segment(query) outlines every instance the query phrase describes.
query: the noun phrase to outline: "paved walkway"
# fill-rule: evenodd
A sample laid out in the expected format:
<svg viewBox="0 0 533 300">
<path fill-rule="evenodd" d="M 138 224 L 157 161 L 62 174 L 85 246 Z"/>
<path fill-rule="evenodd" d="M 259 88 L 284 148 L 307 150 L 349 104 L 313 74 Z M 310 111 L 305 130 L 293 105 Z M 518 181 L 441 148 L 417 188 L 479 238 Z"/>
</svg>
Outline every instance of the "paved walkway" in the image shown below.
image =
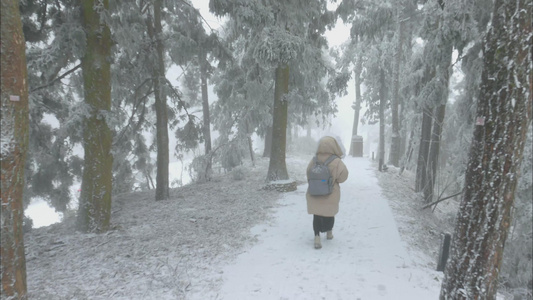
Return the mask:
<svg viewBox="0 0 533 300">
<path fill-rule="evenodd" d="M 348 180 L 341 185 L 341 202 L 340 211 L 336 218 L 333 241 L 322 238 L 323 247 L 319 251 L 313 248 L 312 216 L 307 214 L 305 196 L 306 185 L 299 186 L 298 190 L 284 195 L 272 221 L 254 228 L 253 233 L 259 241 L 255 246 L 239 256 L 235 262 L 224 269 L 224 283 L 217 299 L 344 299 L 348 300 L 359 299 L 364 300 L 387 299 L 437 299 L 440 287 L 432 271 L 415 268 L 401 240 L 392 214 L 387 202 L 383 197 L 376 177 L 368 159 L 347 157 L 344 161 L 350 172 Z"/>
</svg>

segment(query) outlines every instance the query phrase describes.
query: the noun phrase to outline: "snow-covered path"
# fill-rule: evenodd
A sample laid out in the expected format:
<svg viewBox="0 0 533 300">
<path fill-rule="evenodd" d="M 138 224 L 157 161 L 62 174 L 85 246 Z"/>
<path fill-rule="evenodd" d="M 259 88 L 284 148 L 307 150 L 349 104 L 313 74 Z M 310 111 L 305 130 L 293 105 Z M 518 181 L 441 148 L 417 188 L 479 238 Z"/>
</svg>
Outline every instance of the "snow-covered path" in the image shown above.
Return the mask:
<svg viewBox="0 0 533 300">
<path fill-rule="evenodd" d="M 333 241 L 322 238 L 323 247 L 319 251 L 313 248 L 312 216 L 307 214 L 305 196 L 306 185 L 300 185 L 297 191 L 285 194 L 269 223 L 254 227 L 252 233 L 258 238 L 258 243 L 237 257 L 234 263 L 225 267 L 222 275 L 224 282 L 216 299 L 359 299 L 363 300 L 384 299 L 437 299 L 440 287 L 435 272 L 415 267 L 401 240 L 392 214 L 387 202 L 383 197 L 373 170 L 367 158 L 356 158 L 348 157 L 344 160 L 350 172 L 348 180 L 341 185 L 341 200 L 340 213 L 336 216 Z"/>
</svg>

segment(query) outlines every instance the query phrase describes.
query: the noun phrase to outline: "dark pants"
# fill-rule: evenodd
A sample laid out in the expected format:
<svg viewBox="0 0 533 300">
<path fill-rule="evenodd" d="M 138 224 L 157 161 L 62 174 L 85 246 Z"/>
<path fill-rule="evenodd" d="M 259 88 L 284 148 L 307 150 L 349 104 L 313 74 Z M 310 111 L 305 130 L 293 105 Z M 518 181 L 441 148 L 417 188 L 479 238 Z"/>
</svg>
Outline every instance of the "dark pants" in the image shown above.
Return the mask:
<svg viewBox="0 0 533 300">
<path fill-rule="evenodd" d="M 319 236 L 319 232 L 324 232 L 331 231 L 334 225 L 334 217 L 326 217 L 317 215 L 313 215 L 313 227 L 315 235 L 315 236 Z"/>
</svg>

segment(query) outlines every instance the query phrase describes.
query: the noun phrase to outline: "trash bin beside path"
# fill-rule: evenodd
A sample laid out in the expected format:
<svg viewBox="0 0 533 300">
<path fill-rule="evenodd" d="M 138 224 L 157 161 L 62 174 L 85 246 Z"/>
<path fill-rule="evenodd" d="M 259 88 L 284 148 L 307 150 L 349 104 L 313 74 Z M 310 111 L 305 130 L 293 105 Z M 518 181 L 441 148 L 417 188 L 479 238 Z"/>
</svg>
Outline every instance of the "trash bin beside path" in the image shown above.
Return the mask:
<svg viewBox="0 0 533 300">
<path fill-rule="evenodd" d="M 354 135 L 351 140 L 351 145 L 350 149 L 351 149 L 350 155 L 354 157 L 362 157 L 363 155 L 363 138 L 362 136 Z"/>
</svg>

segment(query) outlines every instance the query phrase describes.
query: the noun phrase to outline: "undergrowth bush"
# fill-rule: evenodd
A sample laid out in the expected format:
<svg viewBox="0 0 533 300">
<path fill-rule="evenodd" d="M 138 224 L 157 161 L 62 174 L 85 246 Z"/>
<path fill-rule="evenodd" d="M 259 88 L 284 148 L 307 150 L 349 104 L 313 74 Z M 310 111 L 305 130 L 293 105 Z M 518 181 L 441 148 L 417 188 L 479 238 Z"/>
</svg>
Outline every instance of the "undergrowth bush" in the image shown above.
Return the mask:
<svg viewBox="0 0 533 300">
<path fill-rule="evenodd" d="M 238 181 L 243 180 L 245 177 L 245 171 L 243 167 L 241 166 L 239 166 L 235 168 L 231 171 L 231 176 L 233 180 Z"/>
</svg>

